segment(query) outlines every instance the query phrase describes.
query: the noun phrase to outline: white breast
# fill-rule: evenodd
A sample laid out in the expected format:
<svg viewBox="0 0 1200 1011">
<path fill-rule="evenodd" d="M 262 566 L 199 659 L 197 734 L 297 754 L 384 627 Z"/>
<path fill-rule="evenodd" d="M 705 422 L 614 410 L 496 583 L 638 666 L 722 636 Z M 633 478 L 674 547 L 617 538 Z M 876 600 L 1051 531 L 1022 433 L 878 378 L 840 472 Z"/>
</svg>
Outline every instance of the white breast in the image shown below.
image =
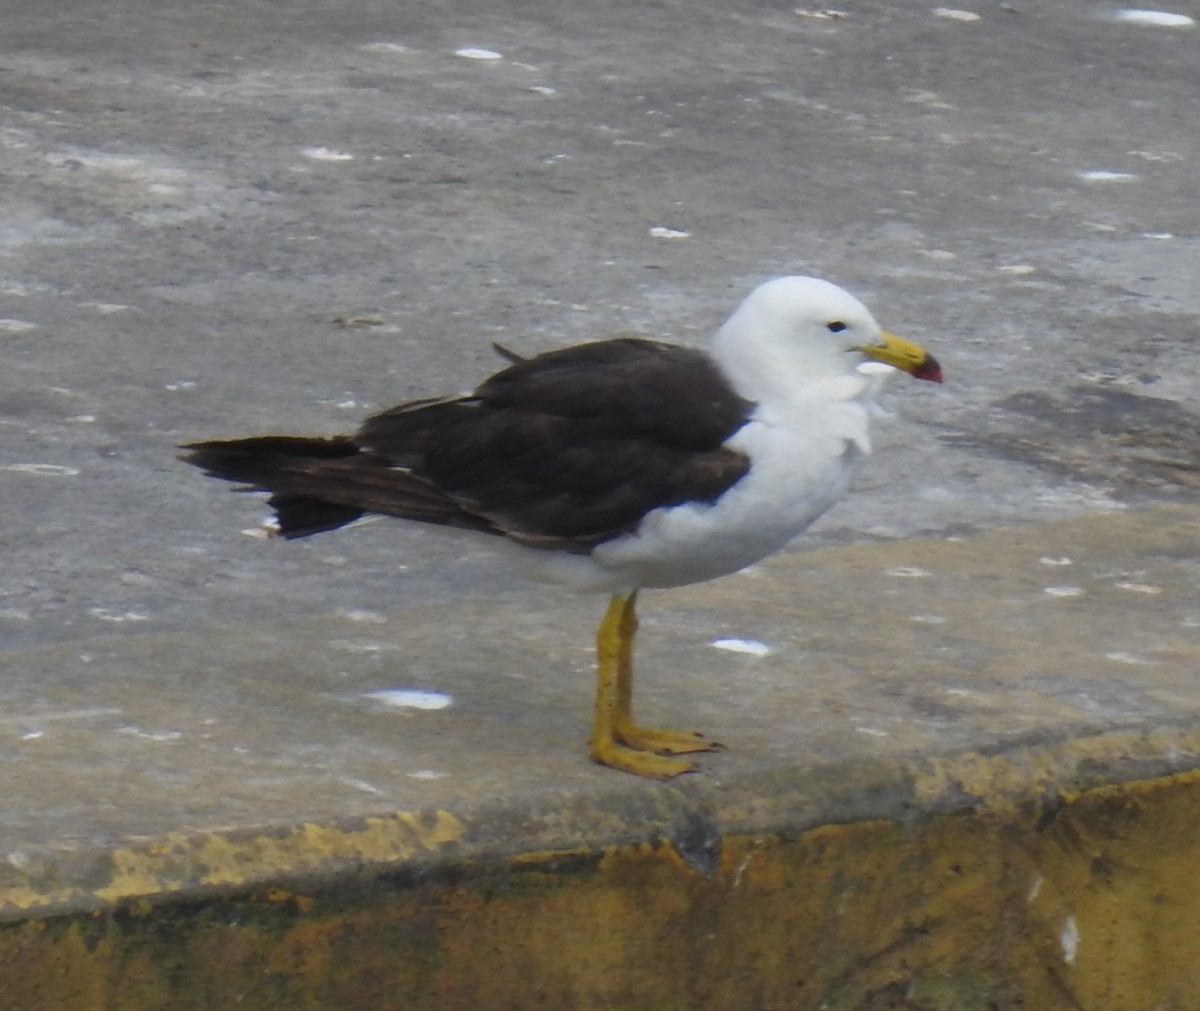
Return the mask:
<svg viewBox="0 0 1200 1011">
<path fill-rule="evenodd" d="M 792 403 L 762 408 L 726 443 L 752 460 L 748 473 L 712 504 L 695 503 L 653 510 L 647 514 L 635 532 L 598 546 L 589 556 L 522 549 L 522 554 L 538 575 L 586 591 L 630 591 L 639 587 L 663 588 L 704 581 L 738 571 L 778 551 L 846 494 L 856 462 L 869 451 L 868 422 L 879 410 L 874 399 L 885 378 L 871 369 L 812 382 Z"/>
<path fill-rule="evenodd" d="M 818 412 L 811 403 L 775 417 L 756 418 L 737 432 L 727 445 L 749 455 L 752 464 L 748 473 L 713 504 L 696 503 L 649 512 L 635 533 L 597 547 L 592 556 L 603 568 L 632 586 L 667 587 L 702 581 L 737 571 L 782 548 L 846 493 L 855 461 L 870 448 L 866 438 L 867 406 L 856 400 L 822 404 Z"/>
</svg>

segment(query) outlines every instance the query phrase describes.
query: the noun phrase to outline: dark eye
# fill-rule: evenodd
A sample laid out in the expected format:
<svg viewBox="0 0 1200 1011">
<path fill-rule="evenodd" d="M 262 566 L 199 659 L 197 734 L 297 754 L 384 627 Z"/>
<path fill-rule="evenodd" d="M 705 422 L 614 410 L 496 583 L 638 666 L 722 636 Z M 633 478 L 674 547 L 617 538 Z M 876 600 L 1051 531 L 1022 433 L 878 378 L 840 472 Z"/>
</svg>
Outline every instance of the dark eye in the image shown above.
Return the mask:
<svg viewBox="0 0 1200 1011">
<path fill-rule="evenodd" d="M 838 333 L 847 329 L 847 324 L 839 320 L 828 322 L 827 329 L 833 333 Z"/>
</svg>

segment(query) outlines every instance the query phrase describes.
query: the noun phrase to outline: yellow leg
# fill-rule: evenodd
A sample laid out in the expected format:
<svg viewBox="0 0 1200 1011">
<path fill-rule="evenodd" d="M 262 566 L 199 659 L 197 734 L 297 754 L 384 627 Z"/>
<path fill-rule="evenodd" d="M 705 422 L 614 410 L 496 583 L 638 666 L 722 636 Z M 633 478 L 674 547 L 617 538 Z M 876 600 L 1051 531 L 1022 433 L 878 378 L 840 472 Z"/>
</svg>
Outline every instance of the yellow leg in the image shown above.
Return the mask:
<svg viewBox="0 0 1200 1011">
<path fill-rule="evenodd" d="M 717 746 L 696 733 L 639 727 L 632 720 L 632 659 L 634 638 L 637 628 L 636 591 L 628 596 L 614 595 L 599 629 L 597 640 L 598 682 L 594 723 L 590 741 L 591 757 L 598 763 L 650 778 L 667 778 L 695 770 L 694 764 L 663 756 L 714 750 Z"/>
</svg>

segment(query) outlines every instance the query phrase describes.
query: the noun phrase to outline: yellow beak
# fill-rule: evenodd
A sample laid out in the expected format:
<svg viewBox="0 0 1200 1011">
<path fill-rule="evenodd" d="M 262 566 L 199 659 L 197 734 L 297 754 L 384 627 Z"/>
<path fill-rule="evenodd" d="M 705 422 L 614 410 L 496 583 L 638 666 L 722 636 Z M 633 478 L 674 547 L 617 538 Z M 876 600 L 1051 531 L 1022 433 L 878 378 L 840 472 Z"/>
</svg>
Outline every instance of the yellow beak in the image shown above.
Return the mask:
<svg viewBox="0 0 1200 1011">
<path fill-rule="evenodd" d="M 919 345 L 886 331 L 881 331 L 882 344 L 859 347 L 858 350 L 869 358 L 883 363 L 908 373 L 918 379 L 941 383 L 943 378 L 941 367 L 934 357 L 930 355 Z"/>
</svg>

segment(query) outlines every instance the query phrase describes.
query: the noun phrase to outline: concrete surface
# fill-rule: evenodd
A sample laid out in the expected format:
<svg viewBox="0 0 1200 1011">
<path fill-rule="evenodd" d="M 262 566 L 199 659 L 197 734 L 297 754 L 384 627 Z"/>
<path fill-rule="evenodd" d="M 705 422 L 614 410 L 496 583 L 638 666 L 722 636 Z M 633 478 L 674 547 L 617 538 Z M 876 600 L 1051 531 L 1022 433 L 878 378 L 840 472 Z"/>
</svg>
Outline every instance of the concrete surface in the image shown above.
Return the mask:
<svg viewBox="0 0 1200 1011">
<path fill-rule="evenodd" d="M 0 739 L 5 765 L 0 874 L 4 916 L 74 915 L 356 866 L 669 839 L 703 870 L 705 833 L 688 843 L 696 811 L 715 833 L 803 831 L 832 820 L 932 818 L 938 811 L 1182 772 L 1196 763 L 1198 415 L 1197 29 L 1129 23 L 1103 3 L 973 4 L 967 13 L 901 0 L 855 3 L 836 13 L 790 5 L 293 2 L 54 4 L 9 0 L 0 47 L 0 486 L 5 554 L 0 574 Z M 381 522 L 291 545 L 255 537 L 263 508 L 174 461 L 176 442 L 270 431 L 336 432 L 398 399 L 470 386 L 495 366 L 491 340 L 528 352 L 631 328 L 698 345 L 757 280 L 796 270 L 823 274 L 862 295 L 885 325 L 928 346 L 947 369 L 945 388 L 898 382 L 855 492 L 789 552 L 746 575 L 645 599 L 638 700 L 649 717 L 708 730 L 730 747 L 681 784 L 649 784 L 590 766 L 584 758 L 592 636 L 602 604 L 519 582 L 484 544 Z M 398 688 L 445 694 L 446 709 L 397 708 L 369 694 Z M 763 658 L 713 648 L 720 636 L 765 643 Z"/>
<path fill-rule="evenodd" d="M 0 48 L 3 89 L 0 297 L 4 354 L 0 490 L 7 519 L 0 613 L 7 648 L 104 635 L 195 629 L 206 623 L 479 596 L 511 584 L 476 548 L 389 526 L 287 547 L 245 541 L 261 512 L 173 461 L 176 441 L 272 430 L 327 432 L 353 427 L 364 412 L 411 396 L 469 386 L 495 367 L 492 339 L 529 351 L 631 328 L 699 343 L 757 280 L 785 271 L 819 271 L 861 294 L 886 326 L 928 345 L 947 366 L 944 390 L 904 383 L 889 399 L 897 413 L 852 496 L 799 545 L 978 528 L 1194 495 L 1198 287 L 1196 31 L 1119 23 L 1108 6 L 1081 1 L 980 7 L 978 21 L 958 21 L 920 3 L 856 3 L 843 19 L 802 16 L 789 4 L 742 9 L 714 3 L 538 4 L 243 3 L 205 10 L 184 3 L 12 3 Z M 501 52 L 499 61 L 455 56 L 464 46 Z M 689 232 L 689 238 L 653 238 L 655 226 Z"/>
</svg>

